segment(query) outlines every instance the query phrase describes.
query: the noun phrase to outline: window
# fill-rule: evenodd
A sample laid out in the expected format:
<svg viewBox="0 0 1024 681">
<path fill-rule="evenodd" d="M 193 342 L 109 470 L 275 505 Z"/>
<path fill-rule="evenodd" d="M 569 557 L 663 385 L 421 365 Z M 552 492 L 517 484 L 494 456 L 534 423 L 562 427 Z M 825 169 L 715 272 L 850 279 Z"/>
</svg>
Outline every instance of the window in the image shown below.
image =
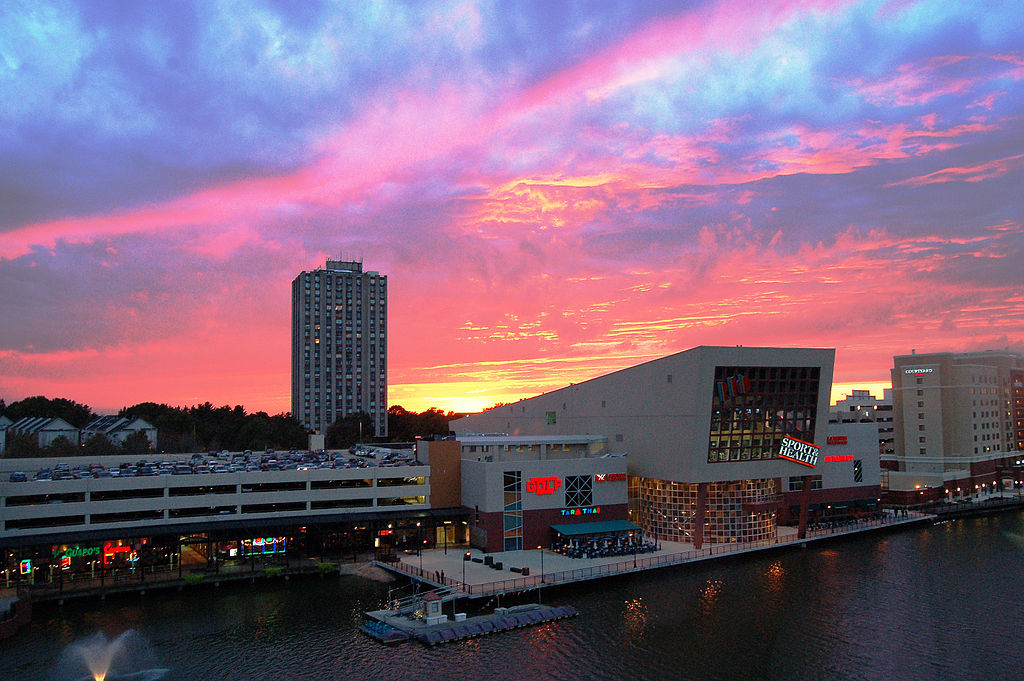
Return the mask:
<svg viewBox="0 0 1024 681">
<path fill-rule="evenodd" d="M 586 507 L 592 505 L 592 484 L 593 478 L 589 475 L 583 476 L 567 476 L 565 479 L 565 504 L 567 508 L 577 508 Z"/>
<path fill-rule="evenodd" d="M 768 460 L 776 457 L 783 438 L 788 436 L 807 441 L 812 441 L 815 427 L 819 387 L 820 367 L 784 367 L 718 366 L 715 370 L 712 392 L 712 410 L 709 427 L 708 462 Z"/>
<path fill-rule="evenodd" d="M 522 550 L 523 544 L 522 485 L 522 471 L 505 471 L 503 475 L 504 491 L 503 516 L 504 550 Z"/>
<path fill-rule="evenodd" d="M 854 482 L 859 483 L 863 482 L 863 464 L 862 460 L 854 460 Z"/>
<path fill-rule="evenodd" d="M 794 492 L 803 490 L 803 478 L 799 477 L 790 477 L 788 483 L 789 491 Z M 813 490 L 822 488 L 822 475 L 816 475 L 814 476 L 808 476 L 810 479 L 810 489 Z"/>
</svg>

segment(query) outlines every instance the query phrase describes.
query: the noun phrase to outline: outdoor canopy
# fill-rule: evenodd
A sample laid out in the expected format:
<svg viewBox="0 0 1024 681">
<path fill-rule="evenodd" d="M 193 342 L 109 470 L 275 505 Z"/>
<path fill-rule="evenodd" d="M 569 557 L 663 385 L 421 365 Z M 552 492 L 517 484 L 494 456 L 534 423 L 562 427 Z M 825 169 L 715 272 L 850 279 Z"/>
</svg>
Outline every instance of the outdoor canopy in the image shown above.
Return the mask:
<svg viewBox="0 0 1024 681">
<path fill-rule="evenodd" d="M 621 532 L 638 532 L 642 529 L 633 523 L 622 520 L 604 521 L 556 525 L 552 525 L 551 529 L 564 536 L 576 536 L 596 534 L 603 534 Z"/>
</svg>

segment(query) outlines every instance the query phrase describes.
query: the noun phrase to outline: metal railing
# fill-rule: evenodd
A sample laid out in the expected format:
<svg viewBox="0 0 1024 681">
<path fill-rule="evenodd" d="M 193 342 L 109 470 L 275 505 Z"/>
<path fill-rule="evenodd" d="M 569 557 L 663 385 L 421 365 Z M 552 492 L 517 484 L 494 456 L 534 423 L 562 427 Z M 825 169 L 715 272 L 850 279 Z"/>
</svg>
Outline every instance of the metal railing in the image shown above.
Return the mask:
<svg viewBox="0 0 1024 681">
<path fill-rule="evenodd" d="M 930 517 L 926 514 L 909 511 L 906 516 L 888 516 L 884 518 L 836 523 L 831 526 L 808 529 L 806 537 L 800 538 L 795 535 L 751 542 L 715 544 L 703 548 L 668 554 L 630 558 L 610 563 L 477 584 L 466 583 L 446 576 L 440 581 L 434 570 L 423 570 L 415 566 L 400 561 L 388 564 L 389 568 L 430 582 L 441 583 L 466 595 L 484 596 L 513 591 L 521 591 L 561 584 L 583 581 L 681 564 L 723 555 L 754 551 L 774 546 L 798 544 L 807 540 L 841 535 L 864 530 L 895 525 Z"/>
</svg>

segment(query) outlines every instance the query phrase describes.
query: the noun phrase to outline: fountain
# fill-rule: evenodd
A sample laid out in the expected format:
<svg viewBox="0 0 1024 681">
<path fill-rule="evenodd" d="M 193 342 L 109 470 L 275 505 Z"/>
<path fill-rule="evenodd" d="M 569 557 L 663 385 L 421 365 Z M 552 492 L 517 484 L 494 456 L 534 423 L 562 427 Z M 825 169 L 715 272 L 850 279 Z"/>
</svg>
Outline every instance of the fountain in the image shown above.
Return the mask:
<svg viewBox="0 0 1024 681">
<path fill-rule="evenodd" d="M 127 630 L 111 640 L 102 632 L 72 643 L 62 654 L 52 678 L 56 680 L 80 679 L 84 681 L 155 681 L 161 678 L 170 670 L 158 667 L 151 647 L 144 637 L 133 630 Z"/>
</svg>

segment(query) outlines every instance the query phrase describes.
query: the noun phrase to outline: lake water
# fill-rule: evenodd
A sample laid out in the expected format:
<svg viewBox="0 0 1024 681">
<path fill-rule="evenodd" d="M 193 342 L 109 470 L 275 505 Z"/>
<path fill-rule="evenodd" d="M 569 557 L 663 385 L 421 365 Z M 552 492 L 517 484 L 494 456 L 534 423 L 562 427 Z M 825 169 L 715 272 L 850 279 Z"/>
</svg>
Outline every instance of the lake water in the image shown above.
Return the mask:
<svg viewBox="0 0 1024 681">
<path fill-rule="evenodd" d="M 0 679 L 54 679 L 57 660 L 70 643 L 101 631 L 111 637 L 131 628 L 147 639 L 159 666 L 171 669 L 165 678 L 211 681 L 221 679 L 399 679 L 618 680 L 661 679 L 866 680 L 1015 679 L 1023 677 L 1020 631 L 1024 631 L 1024 514 L 1013 513 L 867 535 L 819 544 L 587 583 L 544 592 L 544 602 L 573 604 L 583 615 L 537 627 L 431 648 L 412 642 L 386 648 L 357 631 L 362 612 L 382 605 L 388 586 L 354 577 L 296 579 L 286 583 L 193 588 L 37 607 L 33 622 L 0 645 Z"/>
</svg>

